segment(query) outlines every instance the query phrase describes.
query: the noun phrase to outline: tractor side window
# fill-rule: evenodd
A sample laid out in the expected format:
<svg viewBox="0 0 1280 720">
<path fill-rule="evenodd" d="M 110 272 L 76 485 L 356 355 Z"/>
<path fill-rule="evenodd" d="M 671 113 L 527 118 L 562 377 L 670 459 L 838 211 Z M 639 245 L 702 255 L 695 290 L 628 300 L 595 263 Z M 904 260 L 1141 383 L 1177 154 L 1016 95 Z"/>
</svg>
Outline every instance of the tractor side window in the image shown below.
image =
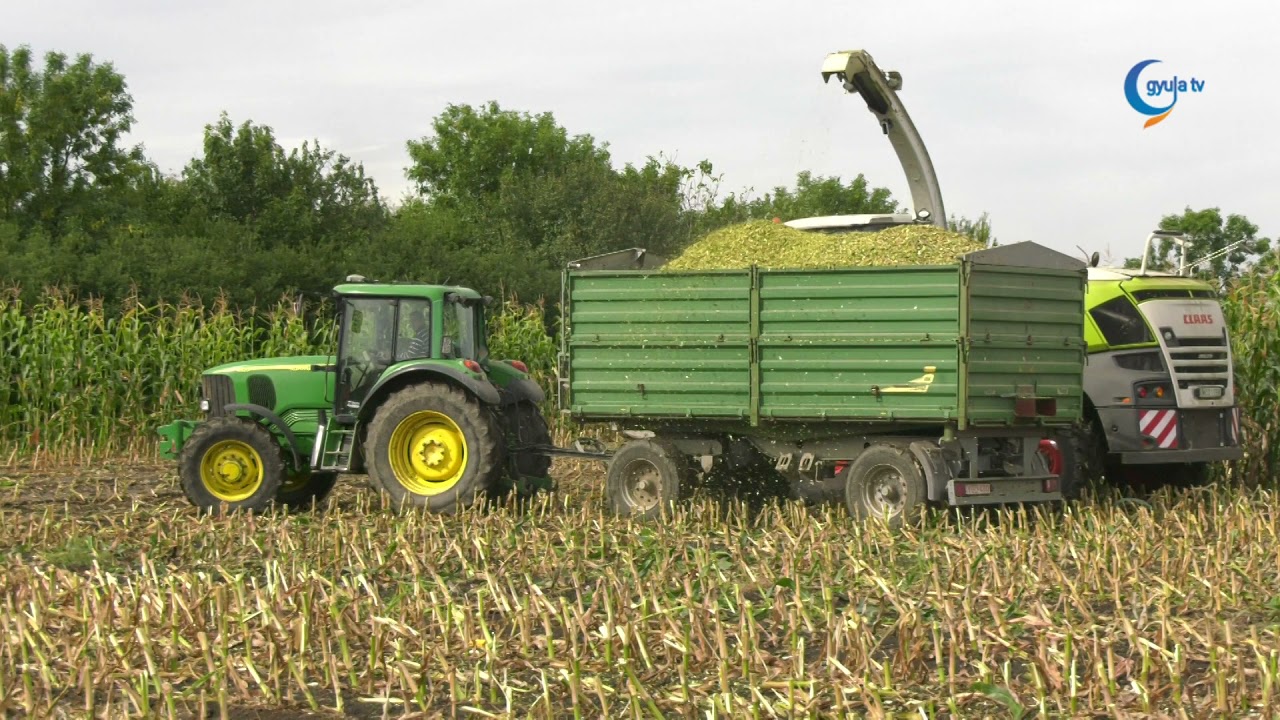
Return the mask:
<svg viewBox="0 0 1280 720">
<path fill-rule="evenodd" d="M 397 361 L 420 358 L 427 358 L 431 356 L 431 328 L 430 323 L 431 313 L 430 302 L 426 300 L 407 300 L 400 301 L 399 326 L 396 357 Z"/>
<path fill-rule="evenodd" d="M 444 318 L 443 328 L 449 351 L 445 357 L 479 359 L 478 353 L 476 329 L 477 314 L 474 308 L 460 302 L 455 302 L 447 305 L 443 314 Z"/>
<path fill-rule="evenodd" d="M 1091 310 L 1090 315 L 1109 346 L 1121 346 L 1154 342 L 1154 338 L 1137 308 L 1125 297 L 1119 296 Z"/>
</svg>

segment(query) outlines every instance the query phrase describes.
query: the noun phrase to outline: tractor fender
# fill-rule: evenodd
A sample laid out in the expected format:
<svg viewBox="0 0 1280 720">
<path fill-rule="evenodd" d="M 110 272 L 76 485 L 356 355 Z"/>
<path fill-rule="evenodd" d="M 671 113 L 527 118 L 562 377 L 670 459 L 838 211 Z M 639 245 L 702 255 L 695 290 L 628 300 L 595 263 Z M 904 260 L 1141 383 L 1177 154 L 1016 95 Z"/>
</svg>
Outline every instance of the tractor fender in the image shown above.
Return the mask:
<svg viewBox="0 0 1280 720">
<path fill-rule="evenodd" d="M 499 405 L 501 400 L 499 393 L 492 384 L 476 379 L 453 367 L 441 365 L 432 365 L 428 366 L 416 365 L 394 371 L 381 378 L 369 392 L 365 401 L 359 411 L 359 418 L 366 421 L 375 409 L 390 392 L 406 385 L 411 381 L 417 382 L 434 379 L 444 379 L 465 389 L 487 405 Z"/>
<path fill-rule="evenodd" d="M 523 400 L 538 406 L 545 400 L 545 391 L 535 382 L 526 378 L 521 378 L 512 381 L 500 391 L 501 405 L 505 407 L 517 404 Z"/>
<path fill-rule="evenodd" d="M 242 411 L 252 414 L 260 421 L 264 421 L 284 435 L 294 463 L 293 467 L 298 470 L 308 466 L 302 466 L 298 449 L 298 441 L 296 436 L 288 425 L 277 415 L 270 410 L 260 405 L 254 404 L 228 404 L 223 407 L 229 413 L 234 413 Z"/>
</svg>

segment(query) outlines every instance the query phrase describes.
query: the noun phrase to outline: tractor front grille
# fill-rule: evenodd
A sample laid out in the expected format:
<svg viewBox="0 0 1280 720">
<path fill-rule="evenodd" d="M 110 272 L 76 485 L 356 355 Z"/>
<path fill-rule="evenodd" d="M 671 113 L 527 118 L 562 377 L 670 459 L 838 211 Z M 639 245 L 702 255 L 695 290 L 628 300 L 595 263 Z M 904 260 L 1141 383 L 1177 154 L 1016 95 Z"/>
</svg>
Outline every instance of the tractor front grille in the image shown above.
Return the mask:
<svg viewBox="0 0 1280 720">
<path fill-rule="evenodd" d="M 205 375 L 202 379 L 202 397 L 210 403 L 208 413 L 210 417 L 218 417 L 228 414 L 224 406 L 236 402 L 233 384 L 231 378 L 225 375 Z"/>
<path fill-rule="evenodd" d="M 261 374 L 255 374 L 248 377 L 247 384 L 249 402 L 263 407 L 269 410 L 275 410 L 276 396 L 273 380 L 268 376 Z"/>
</svg>

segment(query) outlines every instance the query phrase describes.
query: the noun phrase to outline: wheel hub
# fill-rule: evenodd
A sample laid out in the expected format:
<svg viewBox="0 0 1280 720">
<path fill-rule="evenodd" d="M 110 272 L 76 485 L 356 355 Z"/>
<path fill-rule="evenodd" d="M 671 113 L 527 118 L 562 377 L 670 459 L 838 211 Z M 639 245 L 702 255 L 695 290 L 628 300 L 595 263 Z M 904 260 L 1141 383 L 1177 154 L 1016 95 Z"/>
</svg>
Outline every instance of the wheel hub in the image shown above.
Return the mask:
<svg viewBox="0 0 1280 720">
<path fill-rule="evenodd" d="M 201 465 L 201 478 L 206 489 L 218 499 L 229 502 L 235 502 L 247 499 L 256 491 L 263 481 L 264 472 L 261 458 L 253 447 L 238 440 L 226 440 L 215 444 L 205 453 Z"/>
<path fill-rule="evenodd" d="M 628 465 L 624 471 L 623 493 L 628 504 L 642 512 L 653 508 L 659 501 L 659 490 L 661 483 L 661 477 L 660 472 L 656 466 L 647 460 L 637 459 Z"/>
<path fill-rule="evenodd" d="M 390 462 L 397 479 L 404 488 L 418 495 L 434 495 L 448 490 L 463 476 L 468 464 L 468 451 L 466 439 L 460 427 L 449 416 L 433 411 L 422 411 L 410 415 L 400 422 L 392 432 L 388 448 Z"/>
<path fill-rule="evenodd" d="M 895 516 L 901 513 L 905 494 L 905 478 L 893 467 L 879 467 L 873 469 L 869 472 L 865 486 L 865 502 L 868 509 L 877 516 Z"/>
</svg>

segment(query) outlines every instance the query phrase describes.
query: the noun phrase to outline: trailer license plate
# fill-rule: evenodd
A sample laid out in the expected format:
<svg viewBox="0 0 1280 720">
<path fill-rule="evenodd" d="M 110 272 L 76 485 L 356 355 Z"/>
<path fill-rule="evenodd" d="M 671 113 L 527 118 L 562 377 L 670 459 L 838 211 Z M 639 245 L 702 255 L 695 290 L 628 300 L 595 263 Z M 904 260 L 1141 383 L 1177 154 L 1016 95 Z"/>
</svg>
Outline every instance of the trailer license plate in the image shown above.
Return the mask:
<svg viewBox="0 0 1280 720">
<path fill-rule="evenodd" d="M 964 495 L 967 496 L 990 495 L 992 491 L 992 487 L 990 483 L 966 483 L 964 486 Z"/>
<path fill-rule="evenodd" d="M 1224 393 L 1224 388 L 1221 386 L 1201 386 L 1196 389 L 1196 396 L 1201 399 L 1218 399 L 1222 397 Z"/>
</svg>

